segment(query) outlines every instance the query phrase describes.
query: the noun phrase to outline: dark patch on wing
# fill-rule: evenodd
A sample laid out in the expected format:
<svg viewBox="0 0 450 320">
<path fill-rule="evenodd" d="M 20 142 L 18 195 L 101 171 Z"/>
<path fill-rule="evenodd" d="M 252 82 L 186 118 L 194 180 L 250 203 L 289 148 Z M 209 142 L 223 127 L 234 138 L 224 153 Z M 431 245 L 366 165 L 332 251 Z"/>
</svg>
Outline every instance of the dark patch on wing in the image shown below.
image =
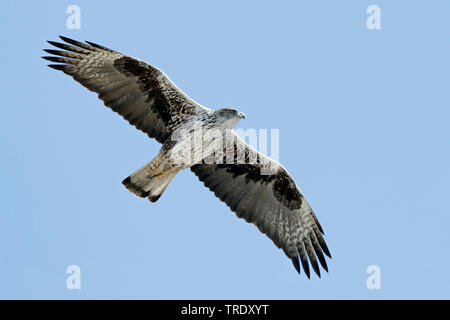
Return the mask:
<svg viewBox="0 0 450 320">
<path fill-rule="evenodd" d="M 294 182 L 284 169 L 278 170 L 273 174 L 261 174 L 262 161 L 262 157 L 259 153 L 250 151 L 247 145 L 242 149 L 238 149 L 237 145 L 239 142 L 233 144 L 232 164 L 227 164 L 227 151 L 225 146 L 223 154 L 224 156 L 222 163 L 217 165 L 217 169 L 224 169 L 235 178 L 241 175 L 245 175 L 245 183 L 251 182 L 266 184 L 273 182 L 273 193 L 277 200 L 290 209 L 297 209 L 301 207 L 302 203 L 302 196 Z M 243 150 L 243 154 L 239 154 L 238 150 Z"/>
<path fill-rule="evenodd" d="M 309 262 L 315 273 L 320 277 L 319 261 L 323 269 L 329 271 L 323 253 L 332 258 L 322 236 L 323 231 L 313 212 L 286 170 L 280 166 L 276 172 L 270 175 L 261 174 L 262 162 L 262 156 L 258 152 L 257 163 L 248 163 L 250 152 L 246 149 L 244 155 L 245 163 L 226 163 L 225 156 L 221 164 L 211 164 L 199 163 L 190 168 L 204 184 L 239 217 L 256 225 L 258 229 L 269 237 L 277 247 L 282 249 L 291 260 L 296 270 L 300 273 L 300 263 L 308 278 L 310 277 Z M 234 153 L 234 160 L 237 161 L 237 149 L 235 144 Z"/>
<path fill-rule="evenodd" d="M 262 156 L 258 153 L 253 152 L 245 145 L 242 151 L 243 155 L 239 155 L 237 144 L 240 142 L 233 143 L 233 161 L 231 164 L 227 164 L 227 149 L 224 150 L 224 158 L 221 164 L 217 164 L 217 169 L 224 169 L 235 178 L 241 175 L 245 175 L 245 183 L 251 182 L 266 184 L 273 182 L 273 193 L 277 200 L 290 209 L 297 209 L 301 207 L 302 201 L 302 196 L 291 177 L 287 173 L 282 167 L 273 174 L 261 174 L 262 160 Z"/>
<path fill-rule="evenodd" d="M 275 197 L 290 209 L 299 209 L 302 204 L 302 197 L 295 184 L 291 177 L 283 170 L 279 170 L 276 175 L 274 181 L 274 185 L 273 189 Z"/>
<path fill-rule="evenodd" d="M 302 203 L 302 196 L 291 179 L 284 170 L 279 170 L 276 174 L 270 175 L 262 175 L 260 166 L 252 164 L 217 164 L 217 169 L 225 169 L 227 173 L 230 173 L 234 179 L 235 178 L 241 175 L 245 175 L 245 183 L 251 181 L 255 183 L 269 184 L 269 183 L 273 182 L 273 188 L 272 186 L 273 193 L 277 200 L 283 203 L 288 209 L 299 209 Z"/>
<path fill-rule="evenodd" d="M 202 113 L 207 110 L 193 101 L 180 90 L 158 69 L 144 62 L 122 54 L 92 42 L 83 43 L 64 37 L 60 38 L 67 43 L 48 42 L 54 46 L 63 50 L 44 49 L 53 56 L 42 57 L 47 60 L 58 63 L 49 65 L 53 69 L 60 70 L 69 75 L 88 89 L 97 93 L 106 106 L 118 113 L 131 124 L 163 144 L 172 131 L 173 126 L 183 121 L 186 115 Z"/>
<path fill-rule="evenodd" d="M 164 123 L 168 126 L 171 119 L 170 105 L 166 98 L 160 92 L 156 78 L 158 75 L 159 71 L 148 65 L 142 65 L 142 63 L 136 60 L 126 56 L 114 61 L 114 67 L 123 74 L 128 77 L 137 77 L 140 89 L 148 96 L 148 100 L 155 99 L 152 108 L 157 111 Z"/>
</svg>

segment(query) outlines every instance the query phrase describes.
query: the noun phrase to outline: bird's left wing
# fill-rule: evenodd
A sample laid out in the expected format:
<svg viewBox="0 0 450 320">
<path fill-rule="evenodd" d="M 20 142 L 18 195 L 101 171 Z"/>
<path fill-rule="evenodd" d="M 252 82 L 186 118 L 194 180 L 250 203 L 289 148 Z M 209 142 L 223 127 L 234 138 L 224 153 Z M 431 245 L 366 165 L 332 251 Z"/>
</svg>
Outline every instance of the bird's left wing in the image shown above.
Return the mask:
<svg viewBox="0 0 450 320">
<path fill-rule="evenodd" d="M 220 155 L 220 163 L 200 163 L 195 165 L 190 168 L 204 184 L 239 217 L 256 225 L 260 231 L 267 235 L 292 261 L 296 269 L 300 273 L 299 257 L 304 271 L 309 279 L 310 275 L 308 259 L 316 273 L 320 278 L 320 271 L 318 261 L 326 271 L 328 270 L 324 255 L 331 256 L 323 237 L 323 231 L 314 213 L 290 175 L 280 164 L 256 151 L 248 145 L 234 133 L 232 133 L 233 146 Z"/>
<path fill-rule="evenodd" d="M 185 116 L 211 110 L 194 102 L 178 88 L 172 82 L 161 70 L 144 62 L 91 42 L 83 43 L 61 36 L 64 43 L 48 41 L 54 46 L 62 50 L 47 49 L 43 50 L 53 55 L 42 58 L 57 63 L 48 66 L 60 70 L 71 76 L 77 81 L 90 90 L 96 92 L 105 105 L 119 114 L 138 129 L 146 133 L 151 137 L 162 143 L 167 139 L 173 127 Z"/>
</svg>

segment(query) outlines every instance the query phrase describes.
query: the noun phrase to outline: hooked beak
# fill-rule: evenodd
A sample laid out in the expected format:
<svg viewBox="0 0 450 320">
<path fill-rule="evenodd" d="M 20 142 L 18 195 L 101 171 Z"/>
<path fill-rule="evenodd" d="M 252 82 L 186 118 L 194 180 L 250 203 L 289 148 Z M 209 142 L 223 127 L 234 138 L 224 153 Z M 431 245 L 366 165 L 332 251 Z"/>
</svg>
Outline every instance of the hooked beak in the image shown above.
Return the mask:
<svg viewBox="0 0 450 320">
<path fill-rule="evenodd" d="M 242 119 L 245 119 L 245 114 L 241 112 L 238 112 L 238 116 Z"/>
</svg>

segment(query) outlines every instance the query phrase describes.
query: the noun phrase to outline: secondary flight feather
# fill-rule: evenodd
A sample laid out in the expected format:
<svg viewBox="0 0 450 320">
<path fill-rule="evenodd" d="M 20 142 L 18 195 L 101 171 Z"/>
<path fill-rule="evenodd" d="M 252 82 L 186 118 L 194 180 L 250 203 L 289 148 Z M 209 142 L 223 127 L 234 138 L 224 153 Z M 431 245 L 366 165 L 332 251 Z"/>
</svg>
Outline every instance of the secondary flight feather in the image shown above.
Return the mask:
<svg viewBox="0 0 450 320">
<path fill-rule="evenodd" d="M 56 63 L 48 66 L 71 76 L 89 90 L 96 92 L 105 105 L 118 113 L 131 124 L 162 144 L 161 149 L 157 156 L 122 182 L 126 188 L 137 196 L 147 198 L 153 202 L 157 201 L 180 170 L 190 168 L 199 179 L 240 218 L 256 225 L 260 231 L 268 236 L 291 259 L 296 270 L 300 273 L 302 268 L 309 279 L 311 266 L 320 278 L 320 265 L 328 272 L 325 256 L 331 257 L 323 236 L 323 231 L 314 213 L 290 175 L 280 164 L 253 149 L 237 136 L 232 129 L 238 121 L 245 117 L 242 112 L 229 108 L 214 110 L 202 106 L 189 98 L 159 69 L 144 62 L 91 42 L 84 43 L 60 36 L 64 43 L 49 41 L 57 49 L 43 49 L 51 55 L 42 58 Z M 192 133 L 196 130 L 203 130 L 202 140 L 192 142 Z M 201 154 L 200 160 L 193 155 Z"/>
</svg>

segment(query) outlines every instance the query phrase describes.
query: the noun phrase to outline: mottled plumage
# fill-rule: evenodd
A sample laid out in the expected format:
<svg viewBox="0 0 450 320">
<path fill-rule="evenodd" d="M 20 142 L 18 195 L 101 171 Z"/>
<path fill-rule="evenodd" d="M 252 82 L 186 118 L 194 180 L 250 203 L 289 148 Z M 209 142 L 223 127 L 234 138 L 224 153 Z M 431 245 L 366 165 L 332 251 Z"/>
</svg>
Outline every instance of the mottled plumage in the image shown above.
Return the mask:
<svg viewBox="0 0 450 320">
<path fill-rule="evenodd" d="M 309 264 L 320 277 L 319 263 L 328 272 L 324 254 L 331 257 L 323 236 L 323 231 L 316 217 L 289 173 L 277 162 L 259 153 L 249 146 L 232 131 L 233 126 L 244 116 L 239 111 L 231 109 L 213 110 L 202 106 L 192 100 L 173 84 L 162 71 L 144 62 L 90 42 L 84 43 L 61 37 L 66 43 L 48 42 L 61 50 L 44 49 L 53 56 L 42 57 L 58 64 L 48 65 L 69 75 L 90 90 L 96 92 L 105 105 L 118 113 L 131 124 L 162 144 L 161 152 L 145 166 L 126 178 L 123 183 L 130 191 L 141 197 L 148 197 L 150 201 L 157 201 L 179 170 L 190 168 L 205 185 L 239 217 L 256 225 L 260 231 L 266 234 L 292 261 L 296 269 L 300 274 L 300 262 L 307 276 L 310 277 Z M 206 151 L 208 147 L 221 145 L 225 141 L 222 155 L 211 154 L 215 161 L 207 161 L 209 153 L 202 154 L 202 159 L 189 158 L 181 163 L 176 156 L 178 151 Z M 207 132 L 202 143 L 192 143 L 188 134 L 178 134 L 182 132 L 191 133 L 199 128 L 204 129 L 216 129 L 219 133 L 217 138 Z M 262 173 L 268 169 L 270 174 Z"/>
</svg>

